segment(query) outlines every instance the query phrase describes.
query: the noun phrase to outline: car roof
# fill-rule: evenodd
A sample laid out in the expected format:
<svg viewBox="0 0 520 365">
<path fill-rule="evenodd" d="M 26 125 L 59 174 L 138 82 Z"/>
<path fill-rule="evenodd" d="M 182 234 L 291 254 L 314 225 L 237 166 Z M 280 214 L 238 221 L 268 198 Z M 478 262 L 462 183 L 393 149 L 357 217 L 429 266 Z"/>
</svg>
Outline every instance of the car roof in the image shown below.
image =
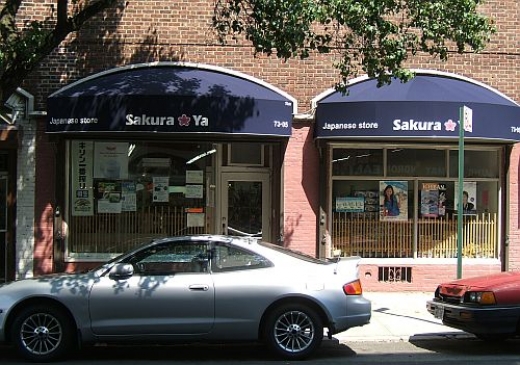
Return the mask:
<svg viewBox="0 0 520 365">
<path fill-rule="evenodd" d="M 208 241 L 206 242 L 214 241 L 227 243 L 236 242 L 244 242 L 244 243 L 257 241 L 259 239 L 253 238 L 244 237 L 236 236 L 220 235 L 210 234 L 195 234 L 197 235 L 193 235 L 173 236 L 154 239 L 149 243 L 154 243 L 158 244 L 167 242 L 178 241 Z"/>
</svg>

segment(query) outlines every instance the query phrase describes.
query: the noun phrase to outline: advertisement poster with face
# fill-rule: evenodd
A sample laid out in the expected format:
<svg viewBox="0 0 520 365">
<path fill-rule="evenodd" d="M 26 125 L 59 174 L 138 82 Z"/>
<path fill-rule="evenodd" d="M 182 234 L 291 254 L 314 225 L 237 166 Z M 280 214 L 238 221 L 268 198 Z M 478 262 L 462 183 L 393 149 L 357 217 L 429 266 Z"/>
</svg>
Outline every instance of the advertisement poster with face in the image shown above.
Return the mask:
<svg viewBox="0 0 520 365">
<path fill-rule="evenodd" d="M 458 210 L 459 203 L 461 200 L 462 204 L 463 215 L 477 215 L 477 182 L 466 182 L 466 180 L 463 184 L 463 188 L 462 199 L 460 199 L 459 194 L 459 186 L 457 182 L 455 184 L 455 204 L 454 206 L 456 214 Z"/>
<path fill-rule="evenodd" d="M 380 219 L 384 221 L 406 221 L 408 218 L 408 181 L 380 181 Z"/>
</svg>

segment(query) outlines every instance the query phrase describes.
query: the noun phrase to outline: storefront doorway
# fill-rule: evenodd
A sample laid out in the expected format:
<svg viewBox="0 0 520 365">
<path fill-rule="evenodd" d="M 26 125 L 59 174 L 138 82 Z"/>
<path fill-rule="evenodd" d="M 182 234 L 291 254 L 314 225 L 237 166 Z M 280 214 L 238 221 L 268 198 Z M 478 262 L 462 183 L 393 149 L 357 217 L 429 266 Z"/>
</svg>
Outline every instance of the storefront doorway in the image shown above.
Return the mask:
<svg viewBox="0 0 520 365">
<path fill-rule="evenodd" d="M 227 234 L 250 236 L 259 236 L 265 239 L 271 238 L 271 227 L 269 213 L 270 192 L 269 185 L 269 173 L 264 173 L 227 172 L 222 174 L 222 207 L 221 211 L 222 229 L 222 233 Z"/>
</svg>

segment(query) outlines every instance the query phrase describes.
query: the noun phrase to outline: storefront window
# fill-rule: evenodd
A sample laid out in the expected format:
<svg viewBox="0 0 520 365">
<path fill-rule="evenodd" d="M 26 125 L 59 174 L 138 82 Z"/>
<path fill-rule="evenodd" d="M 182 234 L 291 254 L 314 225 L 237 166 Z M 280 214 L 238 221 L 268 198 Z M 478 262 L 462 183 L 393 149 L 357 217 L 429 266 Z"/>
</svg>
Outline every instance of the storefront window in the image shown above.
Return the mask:
<svg viewBox="0 0 520 365">
<path fill-rule="evenodd" d="M 212 144 L 194 143 L 129 142 L 107 141 L 76 140 L 70 142 L 69 166 L 70 170 L 68 205 L 68 233 L 66 242 L 69 257 L 90 258 L 94 259 L 125 251 L 142 241 L 155 237 L 188 233 L 206 233 L 206 198 L 207 172 L 212 163 L 213 148 Z"/>
<path fill-rule="evenodd" d="M 413 183 L 405 180 L 390 180 L 384 179 L 375 181 L 373 180 L 338 180 L 333 182 L 333 195 L 335 199 L 333 207 L 333 212 L 343 213 L 347 214 L 351 217 L 388 221 L 407 220 L 413 216 L 411 214 L 413 205 L 412 201 L 413 197 Z"/>
<path fill-rule="evenodd" d="M 383 174 L 383 149 L 344 149 L 338 148 L 333 150 L 333 158 L 332 163 L 333 175 L 338 176 L 378 176 Z"/>
<path fill-rule="evenodd" d="M 409 257 L 413 251 L 413 183 L 406 180 L 382 180 L 352 180 L 348 181 L 340 180 L 333 182 L 333 237 L 334 249 L 340 249 L 343 255 L 349 256 L 353 255 L 365 257 Z"/>
<path fill-rule="evenodd" d="M 464 178 L 499 178 L 499 172 L 500 162 L 498 151 L 496 150 L 486 150 L 482 151 L 470 150 L 464 150 Z M 458 155 L 458 150 L 451 150 L 449 153 L 449 159 L 450 177 L 458 177 L 458 166 L 459 162 Z"/>
<path fill-rule="evenodd" d="M 457 152 L 446 148 L 421 149 L 392 147 L 382 149 L 387 164 L 385 172 L 374 178 L 372 169 L 367 169 L 367 174 L 363 176 L 353 173 L 350 178 L 345 175 L 349 169 L 337 169 L 338 159 L 350 156 L 352 150 L 345 148 L 333 148 L 332 203 L 332 250 L 346 256 L 357 255 L 364 257 L 416 257 L 449 258 L 457 257 L 457 244 L 459 212 L 457 207 L 461 204 L 463 224 L 463 258 L 498 258 L 500 180 L 498 179 L 501 163 L 498 150 L 478 151 L 469 149 L 465 155 L 465 173 L 461 197 L 457 173 L 453 173 L 454 161 L 457 157 Z"/>
</svg>

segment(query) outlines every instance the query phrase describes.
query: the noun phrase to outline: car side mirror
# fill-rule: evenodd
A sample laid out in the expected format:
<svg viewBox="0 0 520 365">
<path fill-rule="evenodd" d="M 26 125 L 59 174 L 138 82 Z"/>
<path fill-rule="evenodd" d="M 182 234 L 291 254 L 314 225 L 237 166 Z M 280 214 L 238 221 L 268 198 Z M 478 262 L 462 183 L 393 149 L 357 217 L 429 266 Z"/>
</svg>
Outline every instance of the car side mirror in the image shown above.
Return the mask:
<svg viewBox="0 0 520 365">
<path fill-rule="evenodd" d="M 134 274 L 134 270 L 133 265 L 126 263 L 118 263 L 120 264 L 115 264 L 112 268 L 109 273 L 109 278 L 116 280 L 121 279 L 125 279 L 130 277 Z"/>
</svg>

